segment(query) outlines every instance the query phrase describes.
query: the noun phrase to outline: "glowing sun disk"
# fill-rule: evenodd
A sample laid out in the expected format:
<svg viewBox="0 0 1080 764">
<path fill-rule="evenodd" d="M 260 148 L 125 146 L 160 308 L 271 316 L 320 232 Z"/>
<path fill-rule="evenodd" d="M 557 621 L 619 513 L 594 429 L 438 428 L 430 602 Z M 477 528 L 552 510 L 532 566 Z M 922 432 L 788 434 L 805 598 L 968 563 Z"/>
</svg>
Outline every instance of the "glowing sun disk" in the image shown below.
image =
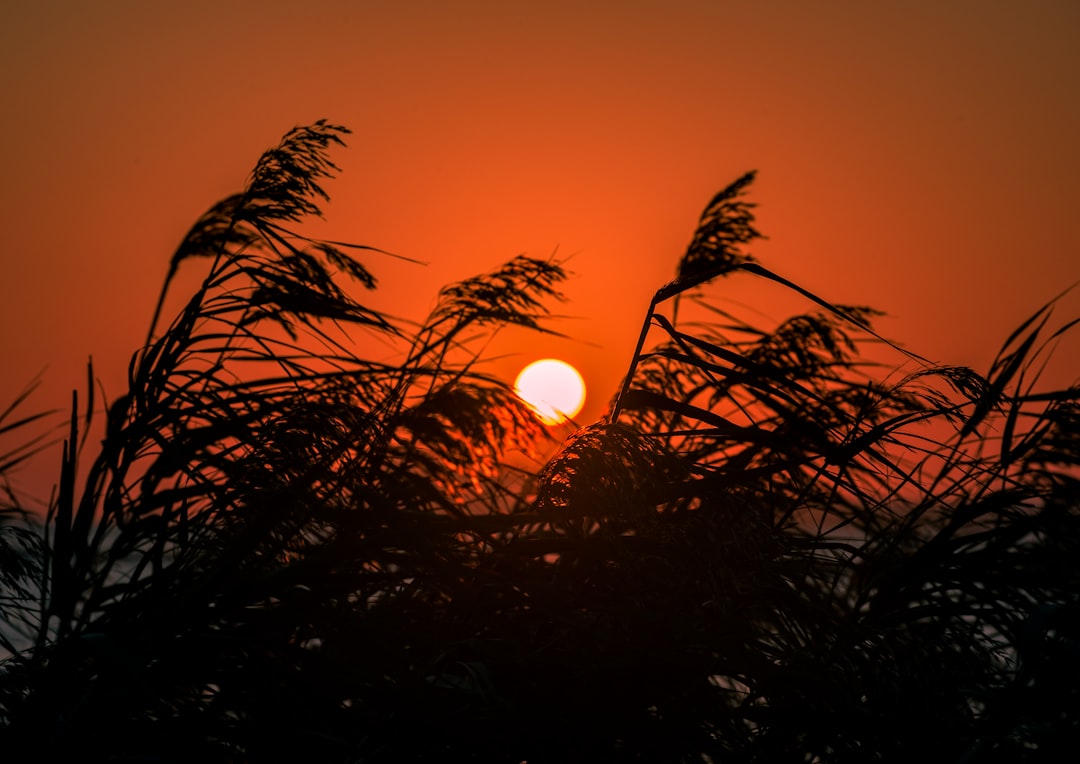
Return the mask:
<svg viewBox="0 0 1080 764">
<path fill-rule="evenodd" d="M 582 408 L 585 398 L 585 383 L 579 372 L 572 366 L 560 360 L 549 358 L 536 361 L 526 366 L 518 375 L 514 385 L 515 393 L 534 410 L 538 418 L 547 425 L 558 424 L 576 415 Z"/>
</svg>

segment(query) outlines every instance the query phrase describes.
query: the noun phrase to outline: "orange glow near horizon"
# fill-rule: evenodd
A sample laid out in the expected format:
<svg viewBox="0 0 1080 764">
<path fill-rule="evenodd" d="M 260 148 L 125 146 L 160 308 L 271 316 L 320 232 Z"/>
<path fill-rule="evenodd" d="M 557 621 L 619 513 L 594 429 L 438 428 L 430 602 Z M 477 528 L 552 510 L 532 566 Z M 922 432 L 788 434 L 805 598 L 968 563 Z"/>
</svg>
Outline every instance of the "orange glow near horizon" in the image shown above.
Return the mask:
<svg viewBox="0 0 1080 764">
<path fill-rule="evenodd" d="M 1080 90 L 1080 3 L 917 4 L 725 2 L 492 4 L 479 2 L 383 4 L 330 0 L 302 8 L 283 0 L 258 3 L 103 4 L 58 0 L 24 4 L 0 26 L 0 70 L 8 73 L 0 141 L 4 170 L 0 224 L 5 236 L 0 269 L 0 411 L 45 369 L 27 412 L 67 408 L 73 386 L 84 388 L 88 355 L 108 402 L 126 392 L 128 361 L 141 344 L 172 254 L 194 221 L 216 201 L 240 191 L 256 160 L 293 126 L 324 118 L 352 129 L 347 147 L 331 151 L 340 175 L 324 185 L 332 200 L 304 235 L 371 246 L 429 264 L 422 266 L 369 251 L 360 254 L 379 286 L 355 296 L 368 307 L 411 322 L 424 321 L 443 286 L 490 271 L 518 254 L 564 258 L 571 274 L 543 334 L 504 330 L 487 348 L 491 374 L 509 382 L 531 358 L 564 357 L 588 379 L 589 397 L 577 420 L 597 422 L 625 374 L 651 297 L 673 274 L 705 205 L 716 192 L 751 168 L 760 171 L 749 196 L 762 234 L 751 254 L 767 268 L 835 304 L 866 305 L 887 312 L 876 328 L 926 358 L 986 371 L 1002 341 L 1038 307 L 1080 276 L 1075 210 L 1080 202 L 1080 107 L 1073 94 Z M 719 282 L 714 293 L 734 309 L 779 320 L 790 316 L 788 291 L 748 276 Z M 185 261 L 171 288 L 164 321 L 199 287 L 206 261 Z M 1068 385 L 1076 375 L 1074 331 L 1042 379 Z M 17 486 L 47 497 L 60 446 L 41 458 L 42 476 L 14 475 Z M 1063 321 L 1080 313 L 1080 289 L 1056 313 Z M 356 352 L 376 360 L 384 350 L 360 339 Z"/>
</svg>

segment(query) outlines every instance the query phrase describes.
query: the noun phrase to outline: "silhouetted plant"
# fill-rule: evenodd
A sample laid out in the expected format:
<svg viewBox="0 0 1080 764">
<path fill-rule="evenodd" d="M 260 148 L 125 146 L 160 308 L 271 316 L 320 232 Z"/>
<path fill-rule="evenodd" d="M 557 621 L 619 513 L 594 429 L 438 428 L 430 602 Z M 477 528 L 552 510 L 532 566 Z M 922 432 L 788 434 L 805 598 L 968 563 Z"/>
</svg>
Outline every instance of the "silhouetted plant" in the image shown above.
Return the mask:
<svg viewBox="0 0 1080 764">
<path fill-rule="evenodd" d="M 132 360 L 128 393 L 107 409 L 104 438 L 79 488 L 75 482 L 92 406 L 74 406 L 56 496 L 43 523 L 35 524 L 9 492 L 0 529 L 0 611 L 8 656 L 0 674 L 0 715 L 6 749 L 103 760 L 550 761 L 995 761 L 1044 760 L 1079 735 L 1080 564 L 1078 390 L 1034 391 L 1050 306 L 1017 329 L 986 376 L 906 355 L 909 371 L 882 374 L 864 361 L 863 345 L 881 343 L 868 308 L 832 305 L 763 267 L 745 249 L 756 237 L 747 173 L 710 202 L 676 276 L 652 300 L 626 380 L 605 421 L 580 429 L 536 476 L 510 469 L 504 455 L 544 437 L 540 425 L 504 384 L 477 372 L 471 338 L 509 324 L 540 331 L 563 272 L 559 264 L 525 257 L 445 290 L 429 319 L 414 331 L 363 305 L 335 280 L 340 274 L 367 289 L 376 281 L 353 254 L 372 249 L 309 239 L 293 228 L 328 198 L 321 185 L 335 169 L 327 155 L 347 131 L 320 121 L 292 131 L 259 161 L 245 191 L 218 204 L 197 222 L 172 259 L 145 347 Z M 720 308 L 712 298 L 718 278 L 766 278 L 805 296 L 813 310 L 772 327 L 757 327 Z M 202 285 L 163 333 L 156 327 L 174 274 L 196 257 L 209 265 Z M 401 349 L 390 362 L 368 361 L 364 341 Z M 0 451 L 4 469 L 29 456 L 34 444 Z M 0 415 L 0 436 L 20 429 L 11 409 Z"/>
</svg>

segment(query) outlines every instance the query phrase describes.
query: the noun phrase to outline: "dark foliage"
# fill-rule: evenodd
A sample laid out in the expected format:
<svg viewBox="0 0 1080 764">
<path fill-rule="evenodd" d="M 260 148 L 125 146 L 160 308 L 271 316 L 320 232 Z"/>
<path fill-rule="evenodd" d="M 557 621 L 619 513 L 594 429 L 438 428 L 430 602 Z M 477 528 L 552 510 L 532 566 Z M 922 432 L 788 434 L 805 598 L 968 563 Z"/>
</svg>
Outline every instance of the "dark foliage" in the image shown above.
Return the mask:
<svg viewBox="0 0 1080 764">
<path fill-rule="evenodd" d="M 539 330 L 564 273 L 558 264 L 524 257 L 444 290 L 432 316 L 413 332 L 357 301 L 338 279 L 374 288 L 371 272 L 353 256 L 369 248 L 309 239 L 294 228 L 328 199 L 321 185 L 335 169 L 326 152 L 348 131 L 320 121 L 292 131 L 260 160 L 246 188 L 203 215 L 172 257 L 162 298 L 178 268 L 208 263 L 203 284 L 162 334 L 155 314 L 146 346 L 132 359 L 128 393 L 107 408 L 104 439 L 92 454 L 84 445 L 93 406 L 74 403 L 55 497 L 46 518 L 36 520 L 9 490 L 0 511 L 0 610 L 6 659 L 0 667 L 0 745 L 41 758 L 116 761 L 735 761 L 1049 761 L 1080 737 L 1080 451 L 1078 389 L 1037 392 L 1031 382 L 1052 339 L 1044 307 L 1010 337 L 989 373 L 929 365 L 907 353 L 908 372 L 885 374 L 864 362 L 865 343 L 881 344 L 868 308 L 831 305 L 761 266 L 743 249 L 756 238 L 746 174 L 711 202 L 673 281 L 656 292 L 626 379 L 607 420 L 579 430 L 537 476 L 509 467 L 506 454 L 531 448 L 544 431 L 505 385 L 478 372 L 471 341 L 508 324 Z M 717 278 L 768 278 L 803 295 L 813 310 L 774 327 L 755 327 L 716 306 Z M 34 442 L 0 449 L 1 473 L 33 455 Z M 0 436 L 7 438 L 37 417 L 16 417 L 14 405 L 0 415 Z"/>
</svg>

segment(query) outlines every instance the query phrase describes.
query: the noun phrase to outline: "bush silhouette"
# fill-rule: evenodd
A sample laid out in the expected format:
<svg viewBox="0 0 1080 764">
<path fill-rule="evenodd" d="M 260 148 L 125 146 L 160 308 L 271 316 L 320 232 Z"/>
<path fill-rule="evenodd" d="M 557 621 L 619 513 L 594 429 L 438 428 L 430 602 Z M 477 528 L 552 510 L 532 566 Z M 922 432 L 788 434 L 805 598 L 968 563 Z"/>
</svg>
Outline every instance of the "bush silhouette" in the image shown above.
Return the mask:
<svg viewBox="0 0 1080 764">
<path fill-rule="evenodd" d="M 909 352 L 906 375 L 884 373 L 864 362 L 865 343 L 881 345 L 868 308 L 832 305 L 762 266 L 748 251 L 755 237 L 748 173 L 711 201 L 672 282 L 657 290 L 622 388 L 605 420 L 577 431 L 538 475 L 510 467 L 505 456 L 544 437 L 543 430 L 503 382 L 477 371 L 473 341 L 508 324 L 540 331 L 564 273 L 559 263 L 519 256 L 495 271 L 444 289 L 433 315 L 414 330 L 360 303 L 336 278 L 375 288 L 359 246 L 309 239 L 300 227 L 328 198 L 321 185 L 336 170 L 328 155 L 348 130 L 322 121 L 294 130 L 260 159 L 244 191 L 217 204 L 195 224 L 173 257 L 146 345 L 132 359 L 127 393 L 107 407 L 101 444 L 86 445 L 94 405 L 74 401 L 56 495 L 46 518 L 34 518 L 9 491 L 0 527 L 0 606 L 4 619 L 0 706 L 4 751 L 108 761 L 912 761 L 990 762 L 1051 760 L 1077 737 L 1080 714 L 1080 536 L 1077 389 L 1039 391 L 1030 384 L 1054 333 L 1047 305 L 1009 337 L 988 374 L 930 364 Z M 766 278 L 802 294 L 812 309 L 773 328 L 758 327 L 721 308 L 714 295 L 730 279 Z M 178 268 L 200 266 L 206 279 L 166 329 L 158 326 L 166 292 Z M 37 417 L 16 415 L 21 399 L 0 417 L 0 435 L 11 438 Z M 0 451 L 4 471 L 34 455 L 32 440 Z M 394 362 L 373 361 L 354 349 L 365 346 L 400 349 Z"/>
</svg>

